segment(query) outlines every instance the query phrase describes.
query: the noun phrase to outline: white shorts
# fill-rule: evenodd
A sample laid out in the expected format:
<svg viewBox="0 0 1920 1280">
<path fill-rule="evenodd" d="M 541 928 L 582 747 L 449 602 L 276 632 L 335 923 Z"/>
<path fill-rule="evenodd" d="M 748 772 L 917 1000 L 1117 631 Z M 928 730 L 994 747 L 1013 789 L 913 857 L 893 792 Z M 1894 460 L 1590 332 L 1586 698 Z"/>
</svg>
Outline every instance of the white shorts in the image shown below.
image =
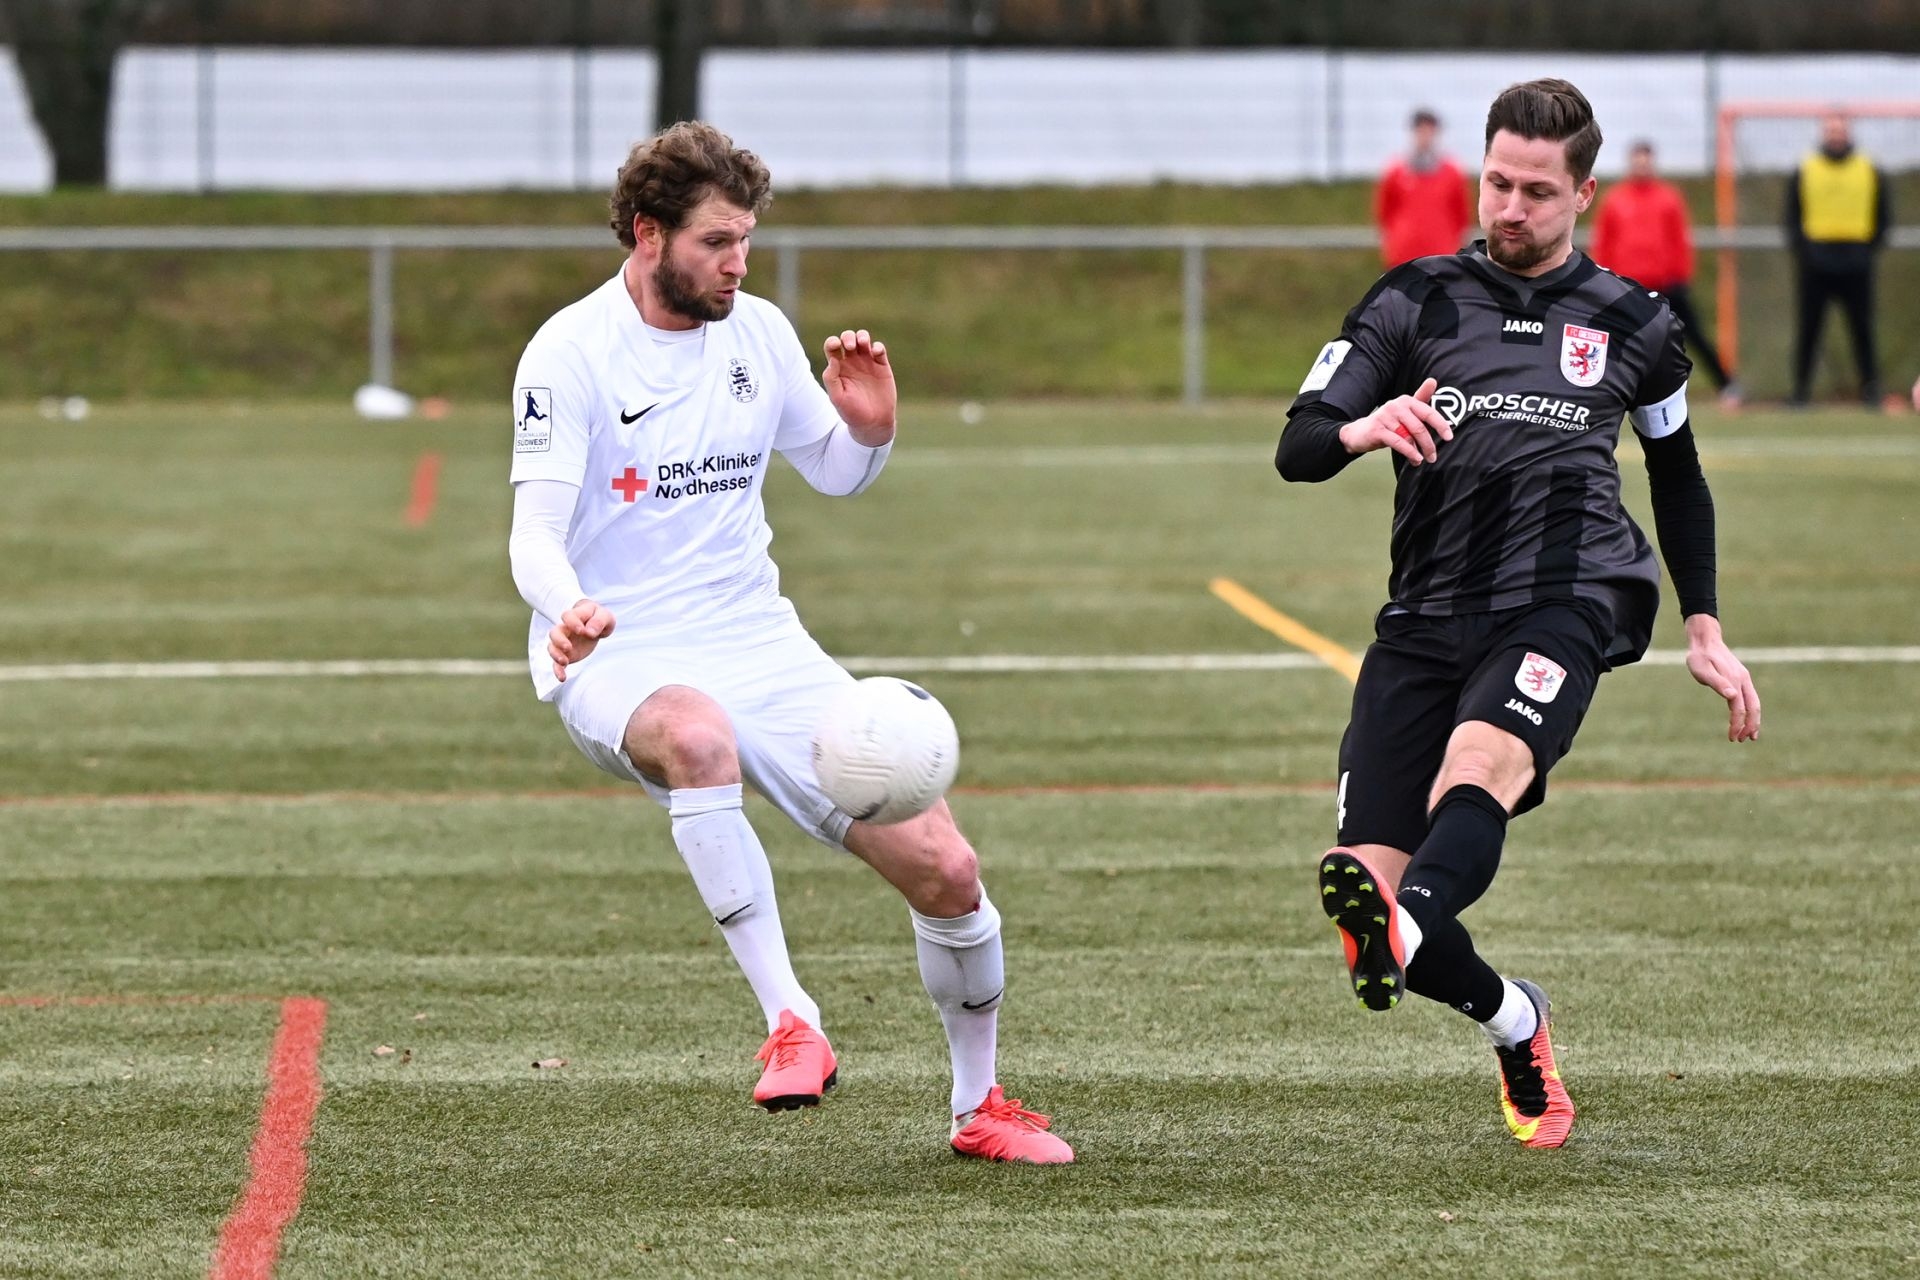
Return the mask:
<svg viewBox="0 0 1920 1280">
<path fill-rule="evenodd" d="M 812 763 L 812 737 L 829 699 L 853 681 L 853 677 L 826 654 L 790 611 L 772 617 L 703 634 L 696 644 L 603 643 L 584 661 L 571 667 L 554 701 L 569 735 L 584 755 L 607 774 L 637 783 L 663 807 L 669 803 L 669 788 L 638 773 L 623 747 L 624 732 L 635 710 L 655 692 L 669 685 L 687 686 L 713 699 L 730 717 L 744 779 L 807 834 L 841 850 L 852 816 L 836 808 L 820 791 Z"/>
</svg>

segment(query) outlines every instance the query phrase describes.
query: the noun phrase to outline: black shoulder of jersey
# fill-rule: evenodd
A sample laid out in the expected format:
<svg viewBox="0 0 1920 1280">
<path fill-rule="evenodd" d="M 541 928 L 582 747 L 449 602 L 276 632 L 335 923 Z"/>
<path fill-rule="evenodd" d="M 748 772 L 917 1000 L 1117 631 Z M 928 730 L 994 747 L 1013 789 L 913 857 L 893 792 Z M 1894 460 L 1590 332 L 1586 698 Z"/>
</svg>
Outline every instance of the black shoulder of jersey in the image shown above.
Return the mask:
<svg viewBox="0 0 1920 1280">
<path fill-rule="evenodd" d="M 1670 313 L 1670 305 L 1663 296 L 1647 288 L 1631 278 L 1595 264 L 1600 274 L 1618 283 L 1622 288 L 1620 296 L 1610 302 L 1594 317 L 1593 327 L 1610 331 L 1639 332 L 1663 313 Z"/>
<path fill-rule="evenodd" d="M 1365 311 L 1382 293 L 1391 289 L 1403 293 L 1417 304 L 1436 286 L 1433 277 L 1419 265 L 1424 259 L 1414 259 L 1391 268 L 1381 275 L 1353 309 L 1352 314 L 1357 315 Z"/>
</svg>

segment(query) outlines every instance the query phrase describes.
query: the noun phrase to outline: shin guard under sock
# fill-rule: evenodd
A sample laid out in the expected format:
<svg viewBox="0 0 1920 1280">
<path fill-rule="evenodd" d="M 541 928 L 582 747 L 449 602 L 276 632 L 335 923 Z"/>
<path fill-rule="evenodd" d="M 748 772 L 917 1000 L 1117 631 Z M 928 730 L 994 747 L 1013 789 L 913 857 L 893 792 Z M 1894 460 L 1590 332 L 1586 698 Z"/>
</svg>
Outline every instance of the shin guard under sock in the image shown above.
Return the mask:
<svg viewBox="0 0 1920 1280">
<path fill-rule="evenodd" d="M 1508 819 L 1507 811 L 1492 794 L 1480 787 L 1465 784 L 1450 788 L 1433 807 L 1428 833 L 1401 878 L 1397 902 L 1427 933 L 1436 920 L 1455 917 L 1483 895 L 1491 883 L 1499 863 Z"/>
</svg>

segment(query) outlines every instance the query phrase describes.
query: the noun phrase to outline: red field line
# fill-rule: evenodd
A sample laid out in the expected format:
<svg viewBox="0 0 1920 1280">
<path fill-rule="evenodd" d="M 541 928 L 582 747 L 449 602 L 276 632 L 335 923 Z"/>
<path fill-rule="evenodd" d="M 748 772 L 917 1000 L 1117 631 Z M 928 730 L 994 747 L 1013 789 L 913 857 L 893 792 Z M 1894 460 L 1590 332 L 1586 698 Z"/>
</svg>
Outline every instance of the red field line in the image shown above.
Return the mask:
<svg viewBox="0 0 1920 1280">
<path fill-rule="evenodd" d="M 306 1146 L 322 1093 L 318 1061 L 328 1009 L 324 999 L 291 997 L 282 1001 L 280 1022 L 268 1063 L 268 1088 L 250 1158 L 251 1173 L 247 1184 L 223 1226 L 210 1268 L 210 1280 L 267 1280 L 273 1273 L 283 1230 L 298 1212 L 307 1174 Z"/>
<path fill-rule="evenodd" d="M 486 789 L 426 792 L 355 790 L 300 792 L 175 792 L 114 795 L 0 795 L 0 808 L 182 808 L 261 804 L 357 804 L 442 805 L 492 801 L 637 799 L 640 794 L 634 787 L 591 787 L 569 789 Z M 1774 776 L 1753 778 L 1690 777 L 1635 780 L 1576 779 L 1553 782 L 1555 793 L 1638 793 L 1895 788 L 1920 787 L 1920 773 Z M 1319 796 L 1333 791 L 1332 779 L 1320 782 L 1072 783 L 955 787 L 951 795 L 989 797 L 1210 795 L 1239 796 Z"/>
<path fill-rule="evenodd" d="M 405 522 L 410 527 L 420 527 L 428 522 L 436 505 L 438 485 L 443 459 L 441 453 L 430 451 L 422 454 L 413 473 L 409 503 L 405 513 Z"/>
</svg>

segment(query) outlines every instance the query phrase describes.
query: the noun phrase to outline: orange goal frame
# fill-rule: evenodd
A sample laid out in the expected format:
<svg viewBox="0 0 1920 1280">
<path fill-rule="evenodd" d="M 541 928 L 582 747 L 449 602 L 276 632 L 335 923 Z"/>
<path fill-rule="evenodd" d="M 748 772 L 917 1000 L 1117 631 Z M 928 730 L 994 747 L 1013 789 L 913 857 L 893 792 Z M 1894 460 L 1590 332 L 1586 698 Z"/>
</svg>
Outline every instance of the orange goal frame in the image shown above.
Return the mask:
<svg viewBox="0 0 1920 1280">
<path fill-rule="evenodd" d="M 1736 235 L 1738 228 L 1737 205 L 1737 177 L 1734 148 L 1739 121 L 1752 118 L 1805 118 L 1816 123 L 1821 116 L 1836 112 L 1854 118 L 1920 118 L 1920 100 L 1863 103 L 1831 100 L 1751 100 L 1723 104 L 1718 112 L 1715 157 L 1715 195 L 1716 225 L 1721 234 L 1717 258 L 1716 305 L 1716 334 L 1724 365 L 1732 372 L 1739 367 L 1738 293 Z M 1809 130 L 1809 149 L 1814 134 Z"/>
</svg>

